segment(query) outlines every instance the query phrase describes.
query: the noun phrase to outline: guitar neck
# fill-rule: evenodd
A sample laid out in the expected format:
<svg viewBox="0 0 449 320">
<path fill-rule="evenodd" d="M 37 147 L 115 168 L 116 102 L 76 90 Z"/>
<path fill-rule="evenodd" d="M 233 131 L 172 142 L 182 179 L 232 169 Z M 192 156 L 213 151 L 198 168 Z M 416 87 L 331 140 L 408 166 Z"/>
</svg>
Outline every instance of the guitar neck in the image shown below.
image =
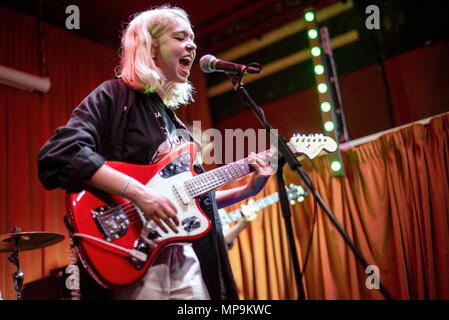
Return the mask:
<svg viewBox="0 0 449 320">
<path fill-rule="evenodd" d="M 277 192 L 268 196 L 256 201 L 250 205 L 253 206 L 258 210 L 260 210 L 271 205 L 275 203 L 279 200 L 278 194 Z M 237 209 L 228 213 L 227 216 L 228 217 L 226 223 L 230 224 L 231 223 L 243 217 L 243 213 L 242 213 L 241 209 Z"/>
<path fill-rule="evenodd" d="M 279 201 L 279 197 L 277 192 L 274 193 L 255 202 L 253 205 L 255 205 L 258 210 L 260 210 L 273 204 Z"/>
<path fill-rule="evenodd" d="M 279 197 L 278 192 L 276 192 L 259 200 L 258 200 L 251 204 L 251 206 L 255 207 L 256 210 L 260 210 L 273 204 L 279 201 Z M 241 209 L 239 208 L 228 213 L 226 216 L 224 223 L 229 224 L 243 217 L 243 214 Z M 288 199 L 290 200 L 295 197 L 295 193 L 296 194 L 293 190 L 289 189 L 287 192 Z"/>
<path fill-rule="evenodd" d="M 251 168 L 248 163 L 248 158 L 243 159 L 215 169 L 199 175 L 185 181 L 185 186 L 192 197 L 197 197 L 215 189 L 229 182 L 240 178 L 251 173 Z M 320 134 L 320 135 L 299 136 L 292 138 L 293 142 L 288 142 L 287 145 L 292 152 L 296 154 L 301 153 L 305 154 L 310 159 L 314 158 L 322 149 L 324 149 L 329 152 L 335 151 L 337 147 L 337 143 L 332 139 L 324 136 Z M 258 154 L 263 155 L 270 151 L 277 151 L 272 148 L 271 149 Z"/>
<path fill-rule="evenodd" d="M 229 164 L 209 171 L 196 176 L 186 181 L 186 186 L 188 190 L 193 197 L 199 196 L 215 189 L 229 182 L 237 179 L 249 174 L 252 171 L 248 163 L 248 158 L 243 159 Z"/>
<path fill-rule="evenodd" d="M 227 183 L 240 178 L 249 174 L 252 170 L 248 162 L 248 157 L 237 161 L 220 167 L 201 174 L 191 178 L 192 179 L 187 180 L 185 184 L 192 197 L 197 197 L 215 189 Z M 259 155 L 264 156 L 268 152 L 274 150 L 270 149 L 263 152 L 259 153 Z"/>
</svg>

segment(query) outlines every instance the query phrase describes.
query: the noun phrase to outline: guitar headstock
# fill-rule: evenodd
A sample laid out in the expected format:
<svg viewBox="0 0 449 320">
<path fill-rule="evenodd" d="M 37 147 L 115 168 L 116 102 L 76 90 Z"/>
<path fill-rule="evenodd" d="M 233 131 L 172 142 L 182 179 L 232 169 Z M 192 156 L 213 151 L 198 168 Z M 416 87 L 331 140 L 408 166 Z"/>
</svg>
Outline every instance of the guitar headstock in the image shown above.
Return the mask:
<svg viewBox="0 0 449 320">
<path fill-rule="evenodd" d="M 288 198 L 289 199 L 291 204 L 294 205 L 296 199 L 298 202 L 302 202 L 304 200 L 304 196 L 307 196 L 308 194 L 300 185 L 296 185 L 290 184 L 289 187 L 286 187 Z"/>
<path fill-rule="evenodd" d="M 290 147 L 294 153 L 300 153 L 306 155 L 309 159 L 313 159 L 315 157 L 319 154 L 321 150 L 325 150 L 327 152 L 334 152 L 337 148 L 337 143 L 331 138 L 322 134 L 298 135 L 295 134 L 290 140 Z"/>
<path fill-rule="evenodd" d="M 255 204 L 253 199 L 250 199 L 247 204 L 243 204 L 241 207 L 241 211 L 243 216 L 244 216 L 247 221 L 251 221 L 255 219 L 257 217 L 257 213 L 259 210 Z"/>
</svg>

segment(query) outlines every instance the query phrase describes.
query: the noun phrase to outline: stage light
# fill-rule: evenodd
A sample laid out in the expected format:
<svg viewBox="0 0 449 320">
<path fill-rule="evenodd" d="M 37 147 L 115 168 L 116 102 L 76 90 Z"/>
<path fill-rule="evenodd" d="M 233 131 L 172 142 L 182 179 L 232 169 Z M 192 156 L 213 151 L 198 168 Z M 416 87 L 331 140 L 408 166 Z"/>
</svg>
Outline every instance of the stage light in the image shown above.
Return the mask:
<svg viewBox="0 0 449 320">
<path fill-rule="evenodd" d="M 341 170 L 342 166 L 340 161 L 336 160 L 334 161 L 332 161 L 331 166 L 332 171 L 337 172 Z"/>
<path fill-rule="evenodd" d="M 315 18 L 315 14 L 313 12 L 309 11 L 310 12 L 306 12 L 305 15 L 305 20 L 309 22 L 313 21 Z"/>
<path fill-rule="evenodd" d="M 317 57 L 321 54 L 321 49 L 318 47 L 316 46 L 312 48 L 311 51 L 312 56 Z"/>
<path fill-rule="evenodd" d="M 321 83 L 319 84 L 318 84 L 317 88 L 320 93 L 326 93 L 328 88 L 327 89 L 327 85 L 325 83 Z"/>
<path fill-rule="evenodd" d="M 331 106 L 329 102 L 326 101 L 322 103 L 321 106 L 321 110 L 324 112 L 329 112 L 331 110 Z"/>
<path fill-rule="evenodd" d="M 319 64 L 315 66 L 314 69 L 315 73 L 318 75 L 320 75 L 324 73 L 324 69 L 323 65 Z"/>
<path fill-rule="evenodd" d="M 318 35 L 318 33 L 316 29 L 310 29 L 308 32 L 308 37 L 311 39 L 316 39 Z"/>
<path fill-rule="evenodd" d="M 313 8 L 309 8 L 304 11 L 305 24 L 307 29 L 305 35 L 309 44 L 310 56 L 313 68 L 313 75 L 315 79 L 315 85 L 317 90 L 323 129 L 326 135 L 337 141 L 346 141 L 346 131 L 340 129 L 346 124 L 340 120 L 344 117 L 339 112 L 341 109 L 341 102 L 339 98 L 336 94 L 337 87 L 333 85 L 335 81 L 334 74 L 332 51 L 330 47 L 330 39 L 328 31 L 326 27 L 319 28 L 316 20 L 317 18 Z M 329 154 L 329 164 L 333 177 L 344 177 L 344 166 L 339 148 L 334 152 Z"/>
<path fill-rule="evenodd" d="M 328 121 L 324 123 L 324 127 L 325 131 L 330 132 L 334 129 L 334 123 L 332 121 Z"/>
</svg>

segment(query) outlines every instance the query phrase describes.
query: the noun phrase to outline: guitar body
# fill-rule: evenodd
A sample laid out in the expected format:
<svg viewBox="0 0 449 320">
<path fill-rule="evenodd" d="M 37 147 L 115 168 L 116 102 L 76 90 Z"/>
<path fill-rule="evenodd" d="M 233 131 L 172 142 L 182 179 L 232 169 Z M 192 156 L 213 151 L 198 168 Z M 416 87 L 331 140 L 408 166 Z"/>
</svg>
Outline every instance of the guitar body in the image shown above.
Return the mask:
<svg viewBox="0 0 449 320">
<path fill-rule="evenodd" d="M 141 165 L 118 162 L 107 162 L 107 165 L 132 177 L 144 184 L 154 192 L 167 197 L 177 209 L 177 215 L 181 224 L 178 228 L 179 233 L 175 233 L 167 227 L 168 233 L 164 232 L 154 224 L 146 223 L 140 211 L 126 199 L 94 190 L 85 190 L 79 193 L 67 193 L 67 199 L 69 211 L 68 219 L 73 231 L 79 253 L 87 270 L 101 286 L 108 288 L 119 288 L 131 285 L 140 279 L 148 269 L 157 254 L 163 246 L 173 242 L 191 242 L 207 234 L 210 229 L 210 222 L 207 216 L 201 211 L 197 199 L 190 196 L 185 188 L 184 182 L 197 174 L 193 170 L 193 161 L 196 150 L 196 145 L 192 143 L 186 143 L 177 147 L 155 164 L 147 165 Z M 129 254 L 133 252 L 139 254 Z"/>
<path fill-rule="evenodd" d="M 86 269 L 101 286 L 108 288 L 117 288 L 129 286 L 141 279 L 151 265 L 155 257 L 163 246 L 175 242 L 191 242 L 207 234 L 211 226 L 209 219 L 200 209 L 197 198 L 207 192 L 250 173 L 250 168 L 247 158 L 220 167 L 197 176 L 193 169 L 193 160 L 197 149 L 194 143 L 189 142 L 179 145 L 155 164 L 141 165 L 110 161 L 108 165 L 141 182 L 153 192 L 163 195 L 171 201 L 177 210 L 177 216 L 180 222 L 177 234 L 168 228 L 168 233 L 164 232 L 152 222 L 147 222 L 141 211 L 126 199 L 93 189 L 80 192 L 67 194 L 68 220 L 77 250 Z M 302 153 L 313 159 L 321 150 L 334 151 L 338 146 L 333 139 L 319 135 L 308 136 L 296 136 L 291 139 L 289 146 L 294 153 Z"/>
</svg>

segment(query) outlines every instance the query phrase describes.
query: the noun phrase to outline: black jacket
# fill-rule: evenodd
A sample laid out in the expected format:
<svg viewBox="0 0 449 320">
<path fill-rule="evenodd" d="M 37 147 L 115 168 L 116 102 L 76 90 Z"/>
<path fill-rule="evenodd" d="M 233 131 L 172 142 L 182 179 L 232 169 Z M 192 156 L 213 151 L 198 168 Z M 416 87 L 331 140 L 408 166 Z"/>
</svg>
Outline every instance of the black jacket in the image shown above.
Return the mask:
<svg viewBox="0 0 449 320">
<path fill-rule="evenodd" d="M 84 189 L 83 181 L 90 177 L 107 160 L 112 160 L 143 164 L 148 164 L 160 144 L 167 138 L 162 128 L 161 119 L 156 117 L 155 113 L 160 112 L 163 117 L 167 117 L 179 128 L 186 128 L 172 111 L 167 108 L 157 94 L 146 94 L 131 90 L 121 79 L 107 80 L 87 96 L 73 112 L 67 124 L 57 129 L 55 134 L 42 148 L 38 157 L 39 178 L 46 189 L 62 188 L 70 192 L 78 192 Z M 215 192 L 211 192 L 200 198 L 200 206 L 211 221 L 212 227 L 208 234 L 193 244 L 194 249 L 199 259 L 204 280 L 212 299 L 238 299 L 238 294 L 230 266 L 215 199 Z M 205 172 L 200 165 L 195 165 L 194 169 L 198 173 Z"/>
</svg>

